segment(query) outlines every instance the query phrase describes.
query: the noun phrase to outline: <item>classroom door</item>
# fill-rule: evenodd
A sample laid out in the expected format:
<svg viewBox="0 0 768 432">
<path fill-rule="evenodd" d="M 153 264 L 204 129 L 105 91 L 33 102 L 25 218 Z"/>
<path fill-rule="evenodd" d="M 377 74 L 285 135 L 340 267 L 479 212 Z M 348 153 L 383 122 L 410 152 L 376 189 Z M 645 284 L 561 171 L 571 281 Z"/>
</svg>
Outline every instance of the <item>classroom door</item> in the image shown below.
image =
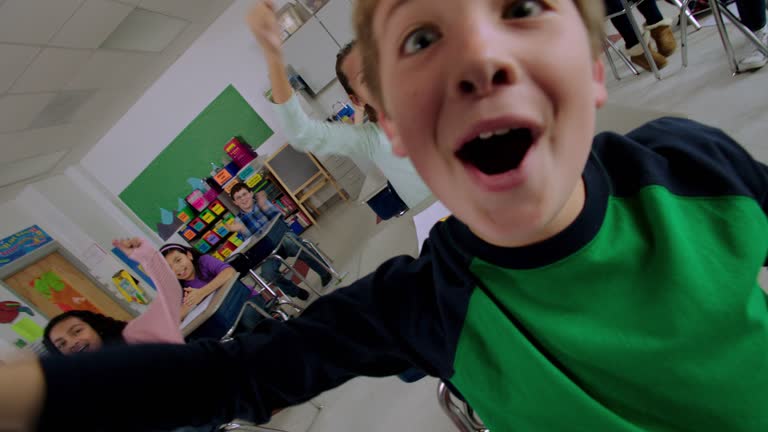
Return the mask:
<svg viewBox="0 0 768 432">
<path fill-rule="evenodd" d="M 17 294 L 28 302 L 34 305 L 49 319 L 63 312 L 74 309 L 88 310 L 106 315 L 119 320 L 127 321 L 133 318 L 122 307 L 58 252 L 54 252 L 7 278 L 3 282 L 14 290 Z"/>
</svg>

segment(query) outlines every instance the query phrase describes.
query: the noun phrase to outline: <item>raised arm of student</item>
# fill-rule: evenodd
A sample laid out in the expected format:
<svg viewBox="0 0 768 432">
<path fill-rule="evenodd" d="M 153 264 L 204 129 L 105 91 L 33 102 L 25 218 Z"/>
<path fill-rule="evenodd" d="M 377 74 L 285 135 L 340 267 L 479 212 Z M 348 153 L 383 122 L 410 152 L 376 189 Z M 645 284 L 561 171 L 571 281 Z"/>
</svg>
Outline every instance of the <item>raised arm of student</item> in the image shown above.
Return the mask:
<svg viewBox="0 0 768 432">
<path fill-rule="evenodd" d="M 127 343 L 159 343 L 163 342 L 174 343 L 185 343 L 180 331 L 180 325 L 182 314 L 182 289 L 176 277 L 161 254 L 148 242 L 139 238 L 129 238 L 131 239 L 114 240 L 113 245 L 119 248 L 130 258 L 140 263 L 145 272 L 152 280 L 157 290 L 157 294 L 144 313 L 128 323 L 123 331 L 123 335 Z"/>
<path fill-rule="evenodd" d="M 273 1 L 263 0 L 256 3 L 247 16 L 247 22 L 254 36 L 260 45 L 267 63 L 272 89 L 273 108 L 281 124 L 284 133 L 293 147 L 303 151 L 310 151 L 319 155 L 337 154 L 362 156 L 370 159 L 378 150 L 390 151 L 389 144 L 382 141 L 384 137 L 376 125 L 370 123 L 354 126 L 331 123 L 311 118 L 303 111 L 286 75 L 280 36 L 280 27 L 275 14 Z"/>
</svg>

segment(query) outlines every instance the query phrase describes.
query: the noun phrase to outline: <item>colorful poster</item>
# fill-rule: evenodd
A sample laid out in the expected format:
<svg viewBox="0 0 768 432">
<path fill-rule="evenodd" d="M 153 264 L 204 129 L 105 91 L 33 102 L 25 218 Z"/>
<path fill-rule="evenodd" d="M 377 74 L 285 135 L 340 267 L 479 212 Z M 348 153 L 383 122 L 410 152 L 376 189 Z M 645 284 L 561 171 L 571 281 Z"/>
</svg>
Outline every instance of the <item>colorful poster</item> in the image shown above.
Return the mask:
<svg viewBox="0 0 768 432">
<path fill-rule="evenodd" d="M 54 241 L 51 237 L 35 224 L 10 236 L 0 240 L 0 267 L 4 266 L 37 249 Z"/>
<path fill-rule="evenodd" d="M 156 289 L 156 288 L 152 280 L 144 271 L 142 266 L 137 262 L 131 259 L 124 253 L 118 248 L 114 248 L 110 251 L 122 261 L 131 269 L 137 274 L 153 288 Z"/>
<path fill-rule="evenodd" d="M 30 282 L 36 291 L 46 297 L 52 303 L 58 307 L 63 313 L 72 310 L 87 310 L 92 312 L 101 314 L 102 312 L 85 297 L 52 271 L 47 271 L 37 278 Z"/>
</svg>

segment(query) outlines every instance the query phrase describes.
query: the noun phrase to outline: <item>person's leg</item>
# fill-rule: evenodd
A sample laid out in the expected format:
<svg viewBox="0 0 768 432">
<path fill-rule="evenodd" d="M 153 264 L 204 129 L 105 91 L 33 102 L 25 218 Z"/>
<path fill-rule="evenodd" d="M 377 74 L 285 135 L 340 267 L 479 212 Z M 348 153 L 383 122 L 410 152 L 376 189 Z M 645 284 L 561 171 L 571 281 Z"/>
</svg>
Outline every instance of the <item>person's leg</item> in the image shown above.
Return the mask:
<svg viewBox="0 0 768 432">
<path fill-rule="evenodd" d="M 299 254 L 300 249 L 297 244 L 301 240 L 294 234 L 290 233 L 285 236 L 292 237 L 283 242 L 283 249 L 287 255 L 294 256 L 299 253 L 298 259 L 304 262 L 316 273 L 320 276 L 323 287 L 332 280 L 332 276 L 321 263 L 321 258 L 312 252 L 301 251 Z"/>
<path fill-rule="evenodd" d="M 636 46 L 639 42 L 636 35 L 633 30 L 629 20 L 625 13 L 624 14 L 610 19 L 612 23 L 621 36 L 625 43 L 626 49 L 629 51 L 632 47 Z M 622 9 L 621 1 L 617 0 L 604 0 L 607 15 L 609 15 L 620 12 Z"/>
<path fill-rule="evenodd" d="M 299 287 L 291 281 L 285 278 L 280 271 L 280 263 L 273 259 L 269 259 L 261 266 L 261 273 L 268 281 L 272 281 L 287 295 L 298 298 L 305 301 L 309 296 L 308 292 Z"/>
<path fill-rule="evenodd" d="M 768 45 L 768 27 L 766 24 L 766 0 L 736 0 L 739 14 L 741 22 L 748 28 L 755 33 L 757 37 L 764 45 Z M 743 71 L 754 70 L 759 69 L 768 64 L 768 56 L 754 46 L 754 49 L 743 57 L 738 60 L 739 69 Z"/>
<path fill-rule="evenodd" d="M 660 11 L 656 2 L 656 0 L 645 0 L 637 6 L 638 11 L 640 12 L 645 19 L 645 25 L 650 26 L 661 22 L 664 18 Z"/>
<path fill-rule="evenodd" d="M 736 0 L 736 2 L 741 22 L 753 32 L 763 29 L 766 25 L 766 0 Z"/>
</svg>

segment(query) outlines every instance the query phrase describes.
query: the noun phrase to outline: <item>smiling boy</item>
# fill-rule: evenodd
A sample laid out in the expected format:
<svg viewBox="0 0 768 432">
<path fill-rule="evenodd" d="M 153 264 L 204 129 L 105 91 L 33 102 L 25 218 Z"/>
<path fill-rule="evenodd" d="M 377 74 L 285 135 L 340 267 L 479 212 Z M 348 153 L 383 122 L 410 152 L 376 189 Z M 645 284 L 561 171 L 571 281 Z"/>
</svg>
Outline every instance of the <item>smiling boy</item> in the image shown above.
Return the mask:
<svg viewBox="0 0 768 432">
<path fill-rule="evenodd" d="M 410 157 L 427 184 L 456 216 L 435 226 L 420 258 L 396 257 L 351 286 L 319 299 L 299 319 L 283 323 L 268 321 L 254 333 L 224 344 L 204 342 L 182 346 L 129 347 L 61 360 L 43 360 L 41 370 L 29 365 L 0 375 L 0 387 L 29 388 L 22 399 L 32 402 L 1 414 L 32 412 L 42 403 L 42 428 L 74 424 L 82 430 L 99 426 L 131 399 L 125 389 L 156 383 L 144 397 L 144 415 L 123 419 L 125 427 L 171 426 L 242 417 L 265 421 L 272 409 L 304 401 L 357 375 L 388 376 L 415 366 L 452 384 L 469 402 L 492 431 L 657 431 L 680 430 L 757 431 L 768 430 L 768 310 L 756 277 L 766 258 L 768 227 L 765 215 L 768 170 L 720 131 L 689 121 L 662 118 L 624 136 L 603 133 L 592 140 L 595 111 L 606 99 L 602 64 L 597 60 L 603 15 L 598 0 L 358 0 L 357 27 L 366 60 L 366 75 L 382 110 L 382 121 L 398 153 Z M 71 407 L 98 403 L 86 425 Z M 161 401 L 178 399 L 179 409 L 162 405 Z M 106 398 L 97 398 L 108 388 L 122 389 Z M 272 372 L 281 368 L 293 371 L 289 377 Z M 208 378 L 197 370 L 220 371 Z"/>
</svg>

